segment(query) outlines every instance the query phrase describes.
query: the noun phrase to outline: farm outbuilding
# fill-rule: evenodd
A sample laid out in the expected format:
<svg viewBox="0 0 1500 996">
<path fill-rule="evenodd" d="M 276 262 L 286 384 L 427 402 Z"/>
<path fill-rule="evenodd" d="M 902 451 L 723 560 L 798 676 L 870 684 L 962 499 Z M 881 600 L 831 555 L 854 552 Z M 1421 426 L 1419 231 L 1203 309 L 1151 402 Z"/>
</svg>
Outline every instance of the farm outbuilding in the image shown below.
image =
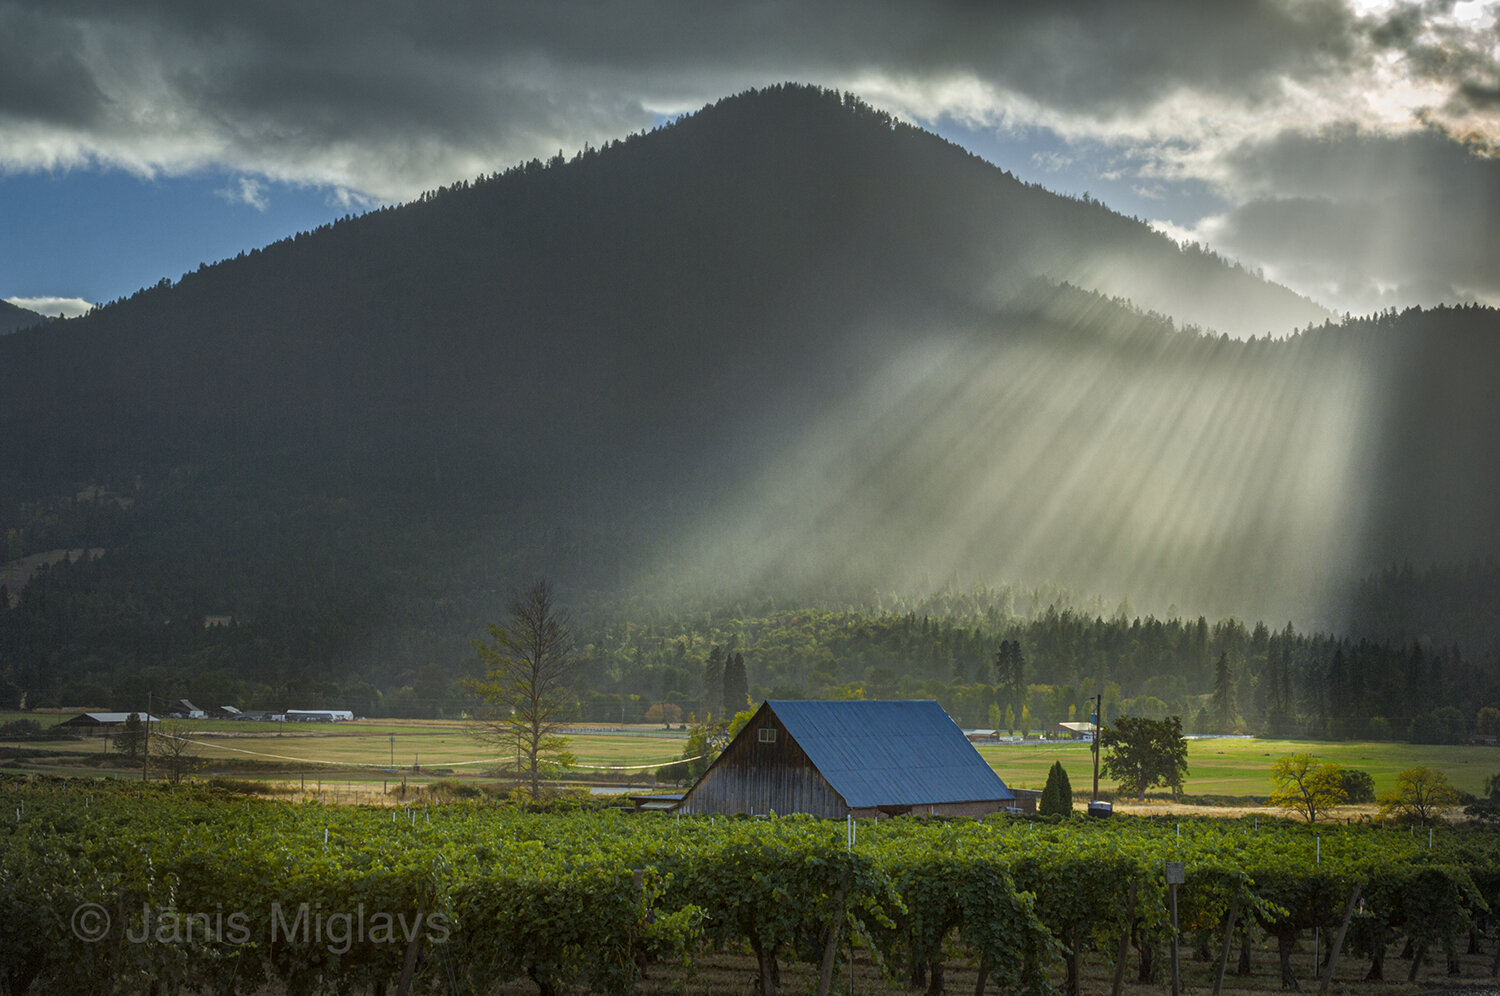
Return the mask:
<svg viewBox="0 0 1500 996">
<path fill-rule="evenodd" d="M 123 728 L 129 717 L 134 714 L 127 712 L 89 712 L 80 714 L 60 722 L 58 726 L 79 733 L 91 736 L 102 733 L 107 734 L 115 732 Z M 143 724 L 159 724 L 161 719 L 146 713 L 133 713 L 138 716 Z"/>
<path fill-rule="evenodd" d="M 678 811 L 690 814 L 778 814 L 805 813 L 827 818 L 895 816 L 909 814 L 977 817 L 1012 806 L 1013 795 L 936 701 L 817 701 L 771 700 L 766 702 L 683 798 Z"/>
</svg>

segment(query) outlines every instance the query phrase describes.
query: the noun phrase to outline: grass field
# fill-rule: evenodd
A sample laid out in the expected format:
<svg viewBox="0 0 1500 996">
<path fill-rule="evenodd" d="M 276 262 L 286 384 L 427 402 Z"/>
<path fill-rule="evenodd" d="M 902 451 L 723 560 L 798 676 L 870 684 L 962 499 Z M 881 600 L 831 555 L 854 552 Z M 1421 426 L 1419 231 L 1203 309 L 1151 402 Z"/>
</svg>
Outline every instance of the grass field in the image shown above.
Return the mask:
<svg viewBox="0 0 1500 996">
<path fill-rule="evenodd" d="M 484 777 L 514 765 L 503 748 L 476 740 L 461 721 L 375 719 L 335 724 L 298 724 L 205 720 L 167 722 L 167 727 L 190 735 L 212 774 L 261 778 L 377 783 L 403 777 L 420 781 L 435 777 Z M 1479 795 L 1488 776 L 1500 771 L 1500 749 L 1470 746 L 1423 746 L 1386 742 L 1330 742 L 1213 738 L 1189 741 L 1189 771 L 1184 790 L 1190 796 L 1234 797 L 1248 802 L 1271 794 L 1270 767 L 1276 758 L 1299 751 L 1371 773 L 1378 792 L 1392 789 L 1399 771 L 1421 765 L 1444 771 L 1458 789 Z M 598 727 L 599 732 L 570 733 L 570 746 L 583 774 L 605 782 L 637 778 L 680 757 L 686 733 L 645 725 L 632 728 Z M 1077 797 L 1087 796 L 1092 778 L 1092 755 L 1086 742 L 1028 742 L 1024 744 L 980 746 L 980 754 L 1013 787 L 1040 789 L 1054 760 L 1063 762 Z M 103 737 L 58 741 L 0 741 L 0 766 L 65 774 L 117 770 L 94 762 L 107 756 Z M 0 713 L 0 723 L 27 717 L 48 725 L 70 715 Z M 1114 788 L 1105 777 L 1100 788 Z"/>
<path fill-rule="evenodd" d="M 264 723 L 244 721 L 189 720 L 164 722 L 164 729 L 191 737 L 196 755 L 206 761 L 208 774 L 262 778 L 330 779 L 359 782 L 379 782 L 402 777 L 419 781 L 432 777 L 481 776 L 515 765 L 511 755 L 500 746 L 474 738 L 464 722 L 420 720 L 361 720 L 338 724 Z M 570 735 L 570 748 L 577 759 L 578 774 L 610 780 L 653 770 L 680 758 L 687 733 L 667 732 L 657 725 Z M 0 741 L 0 763 L 9 768 L 58 773 L 81 773 L 97 768 L 106 773 L 116 769 L 109 740 L 99 735 L 74 740 Z M 0 722 L 33 717 L 45 726 L 67 717 L 0 713 Z"/>
<path fill-rule="evenodd" d="M 1423 746 L 1391 742 L 1337 742 L 1224 738 L 1189 740 L 1189 769 L 1184 791 L 1190 795 L 1265 797 L 1271 793 L 1270 767 L 1277 758 L 1302 751 L 1324 760 L 1367 771 L 1374 779 L 1377 793 L 1394 789 L 1397 773 L 1420 765 L 1443 771 L 1458 790 L 1481 794 L 1486 777 L 1500 771 L 1500 749 L 1474 746 Z M 1088 744 L 1080 742 L 1028 743 L 1024 745 L 981 746 L 978 750 L 1008 784 L 1024 788 L 1043 788 L 1051 764 L 1062 761 L 1076 796 L 1087 792 L 1092 780 L 1092 757 Z M 1100 788 L 1113 787 L 1102 775 Z"/>
</svg>

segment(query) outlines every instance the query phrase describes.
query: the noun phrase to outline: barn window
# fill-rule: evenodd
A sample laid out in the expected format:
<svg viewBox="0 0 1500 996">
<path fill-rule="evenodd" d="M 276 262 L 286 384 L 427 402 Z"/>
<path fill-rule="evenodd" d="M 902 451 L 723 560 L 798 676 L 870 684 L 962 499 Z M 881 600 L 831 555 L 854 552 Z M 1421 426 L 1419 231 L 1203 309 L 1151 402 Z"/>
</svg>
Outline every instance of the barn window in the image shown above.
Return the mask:
<svg viewBox="0 0 1500 996">
<path fill-rule="evenodd" d="M 760 743 L 775 743 L 777 738 L 777 730 L 773 728 L 761 728 L 758 732 L 758 738 Z"/>
</svg>

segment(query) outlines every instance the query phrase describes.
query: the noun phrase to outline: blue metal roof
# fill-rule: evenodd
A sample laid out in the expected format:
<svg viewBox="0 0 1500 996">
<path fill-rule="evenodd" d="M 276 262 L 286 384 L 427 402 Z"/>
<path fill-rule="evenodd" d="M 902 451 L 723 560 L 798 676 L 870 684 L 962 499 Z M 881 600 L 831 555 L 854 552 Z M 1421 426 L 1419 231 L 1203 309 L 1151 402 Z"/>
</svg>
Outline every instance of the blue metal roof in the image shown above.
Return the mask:
<svg viewBox="0 0 1500 996">
<path fill-rule="evenodd" d="M 816 767 L 851 808 L 1011 799 L 1015 798 L 936 701 L 842 701 L 769 700 L 767 705 Z"/>
</svg>

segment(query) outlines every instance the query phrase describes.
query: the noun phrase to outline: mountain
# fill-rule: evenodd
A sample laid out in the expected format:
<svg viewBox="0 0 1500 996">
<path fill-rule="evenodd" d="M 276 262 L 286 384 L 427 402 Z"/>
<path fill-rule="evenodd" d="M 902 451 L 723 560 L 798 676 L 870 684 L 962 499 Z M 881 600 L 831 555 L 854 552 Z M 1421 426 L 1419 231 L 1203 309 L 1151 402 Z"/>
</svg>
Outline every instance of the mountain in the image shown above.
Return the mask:
<svg viewBox="0 0 1500 996">
<path fill-rule="evenodd" d="M 47 320 L 46 316 L 10 303 L 0 299 L 0 335 L 31 326 L 39 324 Z"/>
<path fill-rule="evenodd" d="M 13 636 L 11 666 L 81 667 L 108 655 L 77 632 L 133 631 L 129 667 L 179 663 L 200 652 L 182 624 L 224 614 L 254 623 L 255 654 L 269 672 L 401 675 L 428 660 L 458 661 L 514 583 L 545 572 L 578 604 L 650 604 L 1021 579 L 1148 605 L 1333 624 L 1345 613 L 1345 578 L 1405 558 L 1422 562 L 1492 553 L 1500 536 L 1492 495 L 1496 314 L 1482 309 L 1444 309 L 1334 324 L 1320 307 L 1198 248 L 1185 248 L 1093 201 L 1061 198 L 842 94 L 786 85 L 726 99 L 670 126 L 564 160 L 533 162 L 242 254 L 55 327 L 0 339 L 0 508 L 12 558 L 54 549 L 106 548 L 104 558 L 75 569 L 50 629 Z"/>
</svg>

